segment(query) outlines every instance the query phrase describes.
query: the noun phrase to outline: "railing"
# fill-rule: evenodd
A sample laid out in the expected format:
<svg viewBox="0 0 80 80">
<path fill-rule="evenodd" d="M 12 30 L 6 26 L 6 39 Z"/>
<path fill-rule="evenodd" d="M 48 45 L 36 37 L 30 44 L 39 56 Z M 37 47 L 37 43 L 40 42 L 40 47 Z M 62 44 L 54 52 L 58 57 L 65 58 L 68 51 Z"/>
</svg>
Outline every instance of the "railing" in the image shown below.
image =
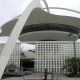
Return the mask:
<svg viewBox="0 0 80 80">
<path fill-rule="evenodd" d="M 42 72 L 38 71 L 35 71 L 37 70 L 35 69 L 32 71 L 26 71 L 26 72 L 23 76 L 23 80 L 44 80 L 44 72 L 40 71 Z M 48 77 L 47 75 L 47 80 L 61 80 L 62 73 L 54 72 L 49 72 Z"/>
</svg>

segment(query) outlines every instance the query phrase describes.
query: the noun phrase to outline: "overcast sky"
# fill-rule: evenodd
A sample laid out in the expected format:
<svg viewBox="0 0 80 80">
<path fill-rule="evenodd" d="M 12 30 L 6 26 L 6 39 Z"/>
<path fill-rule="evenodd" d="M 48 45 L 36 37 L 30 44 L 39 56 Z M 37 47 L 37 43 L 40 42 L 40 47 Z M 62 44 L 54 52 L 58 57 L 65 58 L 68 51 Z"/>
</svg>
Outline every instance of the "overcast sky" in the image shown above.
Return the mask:
<svg viewBox="0 0 80 80">
<path fill-rule="evenodd" d="M 0 25 L 1 25 L 5 22 L 21 14 L 22 14 L 22 13 L 27 6 L 30 2 L 32 0 L 0 0 Z"/>
<path fill-rule="evenodd" d="M 4 24 L 4 23 L 17 16 L 22 14 L 22 13 L 28 5 L 32 0 L 0 0 L 0 26 Z M 51 7 L 52 6 L 56 7 L 60 7 L 72 9 L 79 11 L 80 11 L 80 0 L 45 0 L 50 4 L 47 4 Z M 66 12 L 68 11 L 65 11 L 61 10 L 63 11 L 59 10 L 51 10 L 51 13 L 58 14 L 66 15 L 64 14 L 68 15 L 78 17 L 80 18 L 80 14 L 69 12 L 71 11 Z M 0 38 L 0 42 L 7 42 L 5 41 L 9 38 Z M 43 7 L 44 5 L 42 1 Z"/>
<path fill-rule="evenodd" d="M 21 14 L 22 14 L 22 13 L 28 5 L 32 0 L 0 0 L 0 25 L 4 24 L 4 23 L 13 18 Z M 62 7 L 72 9 L 79 11 L 80 11 L 80 0 L 45 0 L 49 3 L 48 6 L 52 7 L 50 6 L 58 7 Z M 62 10 L 57 10 L 52 13 L 66 14 L 64 13 L 67 11 L 62 12 L 60 11 Z M 68 14 L 72 14 L 72 15 L 74 14 L 68 11 L 67 15 Z M 78 15 L 79 18 L 80 16 L 80 15 L 75 13 L 74 16 L 77 15 Z M 52 9 L 51 13 L 53 11 Z"/>
<path fill-rule="evenodd" d="M 0 0 L 0 26 L 4 24 L 6 22 L 13 18 L 22 14 L 22 13 L 31 1 L 32 0 Z M 34 45 L 28 45 L 30 44 L 25 45 L 27 44 L 23 44 L 20 46 L 24 48 L 22 49 L 25 50 L 34 49 L 35 48 Z M 0 43 L 6 43 L 8 39 L 8 37 L 0 37 Z M 19 42 L 18 39 L 17 41 Z"/>
</svg>

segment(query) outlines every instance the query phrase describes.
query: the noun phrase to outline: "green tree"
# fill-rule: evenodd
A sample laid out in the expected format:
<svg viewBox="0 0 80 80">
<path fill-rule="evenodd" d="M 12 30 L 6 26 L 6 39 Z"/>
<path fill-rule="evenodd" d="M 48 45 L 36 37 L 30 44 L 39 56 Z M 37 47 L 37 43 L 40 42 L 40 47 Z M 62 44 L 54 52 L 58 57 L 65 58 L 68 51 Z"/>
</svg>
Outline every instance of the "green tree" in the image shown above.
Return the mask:
<svg viewBox="0 0 80 80">
<path fill-rule="evenodd" d="M 73 43 L 74 53 L 74 57 L 66 59 L 65 62 L 65 66 L 64 64 L 63 69 L 65 69 L 72 75 L 77 75 L 77 73 L 80 73 L 80 59 L 78 57 L 77 59 L 76 53 L 75 40 L 74 38 L 76 37 L 80 39 L 80 31 L 79 34 L 69 33 L 68 36 L 69 37 L 73 38 Z"/>
<path fill-rule="evenodd" d="M 77 58 L 73 57 L 71 58 L 65 59 L 65 64 L 62 69 L 62 70 L 66 69 L 71 75 L 78 75 L 76 74 L 80 73 L 80 58 Z"/>
<path fill-rule="evenodd" d="M 5 67 L 18 67 L 12 63 L 13 64 L 9 64 Z"/>
</svg>

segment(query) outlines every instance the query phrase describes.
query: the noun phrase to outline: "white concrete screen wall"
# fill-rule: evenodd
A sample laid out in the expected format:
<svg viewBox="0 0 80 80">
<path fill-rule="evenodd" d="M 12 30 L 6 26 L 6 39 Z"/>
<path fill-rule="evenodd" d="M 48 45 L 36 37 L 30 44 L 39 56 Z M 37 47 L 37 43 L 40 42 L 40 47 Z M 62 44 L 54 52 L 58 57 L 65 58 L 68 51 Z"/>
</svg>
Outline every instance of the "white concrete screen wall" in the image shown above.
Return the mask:
<svg viewBox="0 0 80 80">
<path fill-rule="evenodd" d="M 13 49 L 13 50 L 10 57 L 8 62 L 7 65 L 13 64 L 19 67 L 20 67 L 20 53 L 21 43 L 16 43 L 14 48 Z M 6 43 L 0 43 L 0 55 L 1 53 L 4 48 Z M 6 54 L 7 56 L 7 53 Z"/>
<path fill-rule="evenodd" d="M 74 57 L 74 50 L 73 41 L 36 41 L 35 44 L 36 48 L 35 46 L 35 69 L 38 71 L 45 71 L 43 70 L 47 68 L 49 72 L 52 72 L 54 69 L 54 72 L 61 72 L 61 69 L 65 63 L 65 59 L 72 57 Z M 80 59 L 80 42 L 76 42 L 75 46 L 76 48 L 76 57 L 79 57 Z"/>
</svg>

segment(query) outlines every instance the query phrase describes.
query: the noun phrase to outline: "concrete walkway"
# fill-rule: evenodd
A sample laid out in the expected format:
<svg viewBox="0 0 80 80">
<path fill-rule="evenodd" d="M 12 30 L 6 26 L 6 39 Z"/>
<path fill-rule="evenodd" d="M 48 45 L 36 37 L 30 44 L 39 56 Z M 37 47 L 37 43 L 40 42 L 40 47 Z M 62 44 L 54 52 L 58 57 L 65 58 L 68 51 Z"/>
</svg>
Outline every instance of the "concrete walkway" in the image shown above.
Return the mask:
<svg viewBox="0 0 80 80">
<path fill-rule="evenodd" d="M 45 77 L 41 74 L 34 74 L 30 75 L 26 75 L 23 77 L 13 77 L 2 79 L 0 80 L 43 80 L 44 78 Z M 61 75 L 63 76 L 58 76 L 58 80 L 80 80 L 80 78 L 69 78 L 65 76 Z M 48 79 L 46 80 L 51 80 L 51 75 L 48 75 Z M 55 80 L 57 79 L 56 77 Z"/>
</svg>

